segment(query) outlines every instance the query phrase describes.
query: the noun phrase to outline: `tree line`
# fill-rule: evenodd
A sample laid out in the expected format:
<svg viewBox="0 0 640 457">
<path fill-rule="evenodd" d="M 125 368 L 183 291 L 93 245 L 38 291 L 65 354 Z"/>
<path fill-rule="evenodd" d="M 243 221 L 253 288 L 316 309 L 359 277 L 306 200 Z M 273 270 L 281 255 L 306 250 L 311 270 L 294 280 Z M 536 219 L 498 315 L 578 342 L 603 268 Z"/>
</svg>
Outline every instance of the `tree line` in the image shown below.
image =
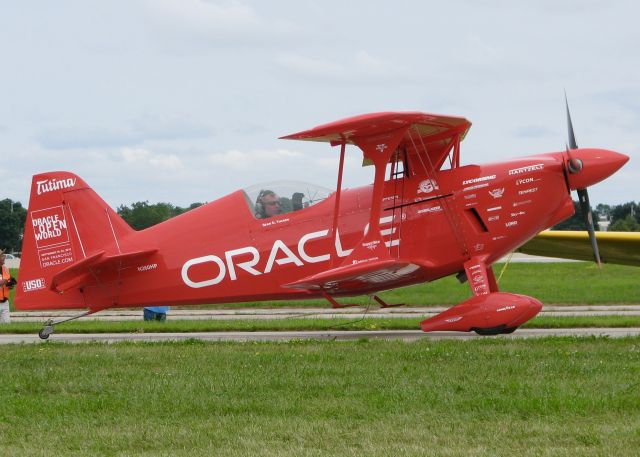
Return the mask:
<svg viewBox="0 0 640 457">
<path fill-rule="evenodd" d="M 141 230 L 152 226 L 203 205 L 203 203 L 193 203 L 187 207 L 181 207 L 168 203 L 163 202 L 152 204 L 146 201 L 132 203 L 130 206 L 121 204 L 117 209 L 117 213 L 134 229 Z M 0 201 L 0 248 L 10 252 L 21 252 L 22 236 L 25 225 L 27 210 L 20 202 L 5 199 Z M 594 221 L 605 220 L 610 222 L 608 231 L 640 231 L 640 204 L 633 201 L 618 205 L 598 204 L 594 210 Z M 572 217 L 553 227 L 556 230 L 585 230 L 584 220 L 578 202 L 574 201 L 576 212 Z"/>
</svg>

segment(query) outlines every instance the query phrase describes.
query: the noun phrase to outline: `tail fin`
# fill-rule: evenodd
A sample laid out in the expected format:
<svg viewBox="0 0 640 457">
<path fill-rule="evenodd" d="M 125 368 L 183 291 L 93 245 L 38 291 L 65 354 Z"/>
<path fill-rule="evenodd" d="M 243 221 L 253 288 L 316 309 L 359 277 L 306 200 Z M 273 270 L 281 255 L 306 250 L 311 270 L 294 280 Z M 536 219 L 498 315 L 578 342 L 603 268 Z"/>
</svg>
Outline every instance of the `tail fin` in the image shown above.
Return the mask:
<svg viewBox="0 0 640 457">
<path fill-rule="evenodd" d="M 112 209 L 80 178 L 72 173 L 59 171 L 40 174 L 33 177 L 28 211 L 23 240 L 21 263 L 19 273 L 19 283 L 16 288 L 15 305 L 18 310 L 77 308 L 92 307 L 85 302 L 85 298 L 79 289 L 69 290 L 62 294 L 52 289 L 54 276 L 72 265 L 101 253 L 107 256 L 121 254 L 122 239 L 135 231 Z"/>
</svg>

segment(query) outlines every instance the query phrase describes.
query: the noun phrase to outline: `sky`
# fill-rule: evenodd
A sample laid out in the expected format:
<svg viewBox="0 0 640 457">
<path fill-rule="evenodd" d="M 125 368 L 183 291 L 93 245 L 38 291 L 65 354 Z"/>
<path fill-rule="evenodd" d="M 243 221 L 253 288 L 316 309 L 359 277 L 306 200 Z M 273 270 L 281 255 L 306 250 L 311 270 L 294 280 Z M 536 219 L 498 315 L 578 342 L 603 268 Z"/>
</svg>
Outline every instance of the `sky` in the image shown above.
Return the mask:
<svg viewBox="0 0 640 457">
<path fill-rule="evenodd" d="M 474 124 L 462 145 L 461 164 L 476 164 L 565 149 L 567 133 L 563 91 L 567 91 L 578 146 L 607 148 L 627 154 L 632 159 L 619 173 L 590 189 L 591 202 L 616 204 L 640 199 L 640 45 L 640 4 L 633 1 L 598 0 L 480 1 L 358 1 L 308 0 L 232 1 L 202 0 L 0 1 L 0 199 L 9 198 L 27 204 L 32 174 L 61 169 L 78 174 L 113 207 L 138 201 L 169 202 L 179 206 L 214 200 L 231 192 L 264 181 L 295 179 L 335 188 L 339 151 L 324 144 L 279 140 L 278 137 L 349 116 L 376 111 L 420 111 L 466 117 Z M 351 148 L 347 153 L 344 188 L 372 182 L 372 167 L 361 169 L 361 152 Z"/>
</svg>

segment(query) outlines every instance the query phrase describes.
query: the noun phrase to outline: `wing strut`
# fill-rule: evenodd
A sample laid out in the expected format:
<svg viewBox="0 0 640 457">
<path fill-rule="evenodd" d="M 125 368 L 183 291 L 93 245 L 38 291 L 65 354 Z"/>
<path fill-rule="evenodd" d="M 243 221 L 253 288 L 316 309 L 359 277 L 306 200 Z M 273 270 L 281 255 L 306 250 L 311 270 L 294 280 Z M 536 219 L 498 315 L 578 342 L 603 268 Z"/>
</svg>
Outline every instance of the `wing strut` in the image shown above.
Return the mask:
<svg viewBox="0 0 640 457">
<path fill-rule="evenodd" d="M 338 224 L 340 204 L 341 190 L 342 180 L 344 165 L 344 161 L 346 145 L 346 140 L 344 136 L 345 135 L 341 135 L 342 139 L 340 156 L 338 177 L 335 198 L 334 215 L 332 229 L 333 242 L 333 246 L 335 246 L 337 241 L 338 232 L 337 228 Z M 337 255 L 334 259 L 334 264 L 338 261 Z"/>
</svg>

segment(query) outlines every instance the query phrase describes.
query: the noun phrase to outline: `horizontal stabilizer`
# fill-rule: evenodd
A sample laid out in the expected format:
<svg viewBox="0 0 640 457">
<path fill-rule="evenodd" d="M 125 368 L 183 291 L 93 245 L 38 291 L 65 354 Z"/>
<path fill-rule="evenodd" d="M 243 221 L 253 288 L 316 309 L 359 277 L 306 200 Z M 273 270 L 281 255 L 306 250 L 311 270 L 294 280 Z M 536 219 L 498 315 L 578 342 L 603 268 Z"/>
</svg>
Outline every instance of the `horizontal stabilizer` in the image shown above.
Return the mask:
<svg viewBox="0 0 640 457">
<path fill-rule="evenodd" d="M 95 282 L 97 275 L 100 271 L 111 267 L 122 268 L 128 265 L 129 262 L 150 256 L 158 251 L 156 248 L 151 250 L 137 251 L 113 255 L 105 255 L 105 251 L 101 251 L 91 256 L 76 262 L 55 274 L 51 281 L 50 289 L 59 293 L 74 287 L 80 287 L 90 282 Z"/>
<path fill-rule="evenodd" d="M 347 292 L 372 286 L 379 289 L 417 275 L 420 269 L 419 265 L 407 261 L 385 260 L 359 263 L 340 267 L 309 276 L 284 286 L 285 287 L 312 290 L 322 290 L 333 293 Z"/>
</svg>

